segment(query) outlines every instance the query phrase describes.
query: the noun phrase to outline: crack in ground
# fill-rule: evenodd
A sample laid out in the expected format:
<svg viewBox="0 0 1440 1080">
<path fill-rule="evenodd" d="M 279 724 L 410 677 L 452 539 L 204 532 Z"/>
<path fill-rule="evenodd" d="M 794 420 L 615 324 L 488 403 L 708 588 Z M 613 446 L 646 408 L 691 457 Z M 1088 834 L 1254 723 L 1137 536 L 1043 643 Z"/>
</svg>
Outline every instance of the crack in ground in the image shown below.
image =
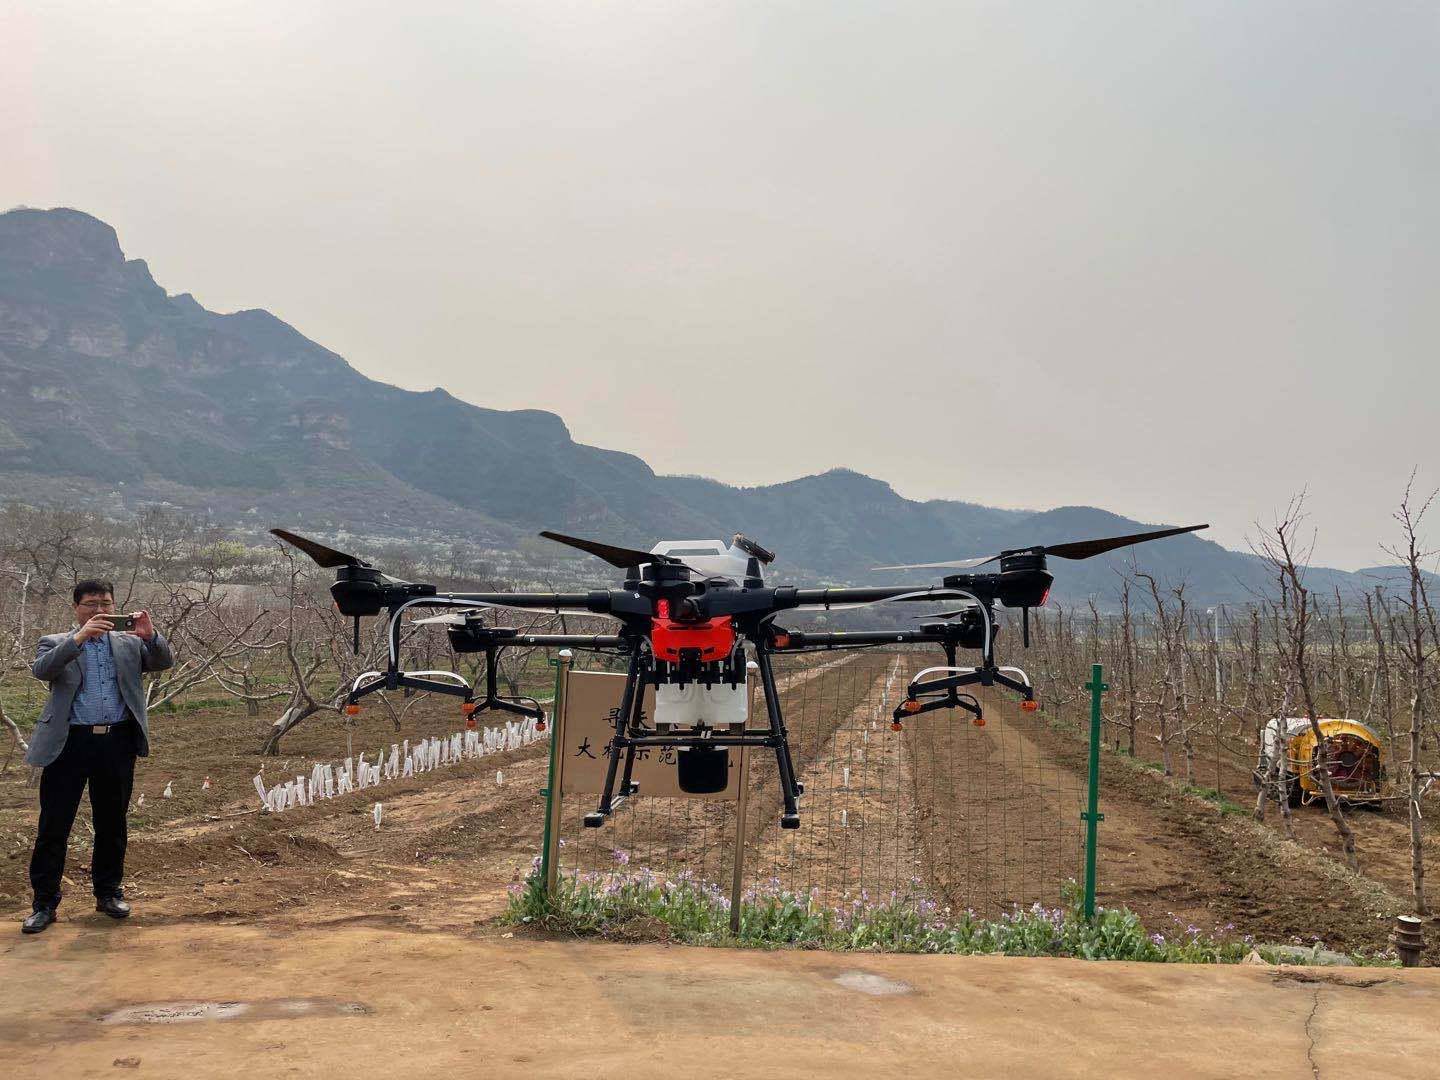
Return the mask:
<svg viewBox="0 0 1440 1080">
<path fill-rule="evenodd" d="M 1305 1021 L 1305 1032 L 1308 1040 L 1307 1051 L 1307 1057 L 1314 1080 L 1320 1080 L 1320 1072 L 1314 1054 L 1316 1042 L 1315 1034 L 1312 1028 L 1312 1024 L 1318 1011 L 1322 986 L 1317 985 L 1314 992 L 1314 996 L 1311 1010 Z"/>
</svg>

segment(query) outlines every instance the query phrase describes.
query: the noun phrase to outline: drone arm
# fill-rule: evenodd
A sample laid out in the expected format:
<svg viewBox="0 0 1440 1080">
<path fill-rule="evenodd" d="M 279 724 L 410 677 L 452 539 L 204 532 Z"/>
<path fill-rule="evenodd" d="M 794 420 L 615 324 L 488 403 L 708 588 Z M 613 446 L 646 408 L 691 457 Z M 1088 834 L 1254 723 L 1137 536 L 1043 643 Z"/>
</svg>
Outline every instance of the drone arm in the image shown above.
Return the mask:
<svg viewBox="0 0 1440 1080">
<path fill-rule="evenodd" d="M 942 643 L 948 639 L 946 633 L 918 630 L 891 630 L 893 631 L 821 632 L 783 631 L 784 644 L 775 643 L 773 647 L 776 652 L 791 652 L 808 648 L 842 649 L 846 648 L 890 644 Z"/>
<path fill-rule="evenodd" d="M 788 595 L 777 589 L 777 607 L 787 608 L 804 607 L 841 607 L 897 600 L 914 601 L 953 599 L 959 595 L 955 590 L 944 586 L 926 585 L 922 586 L 900 586 L 786 590 Z"/>
<path fill-rule="evenodd" d="M 463 605 L 526 609 L 532 610 L 586 614 L 609 614 L 612 606 L 610 593 L 604 589 L 581 593 L 445 593 L 444 602 L 458 602 Z"/>
<path fill-rule="evenodd" d="M 398 667 L 401 615 L 411 607 L 468 607 L 487 606 L 556 612 L 568 611 L 579 614 L 610 614 L 612 596 L 606 591 L 594 591 L 589 593 L 454 593 L 415 597 L 395 606 L 390 610 L 388 631 L 389 663 L 392 670 Z M 520 640 L 527 644 L 567 644 L 588 647 L 567 639 L 569 635 L 532 635 Z M 546 637 L 556 638 L 555 642 L 541 639 Z M 597 640 L 609 640 L 598 635 Z"/>
<path fill-rule="evenodd" d="M 563 634 L 543 635 L 518 635 L 500 644 L 548 647 L 563 647 L 583 649 L 606 649 L 619 648 L 625 645 L 631 640 L 619 635 L 567 635 Z"/>
</svg>

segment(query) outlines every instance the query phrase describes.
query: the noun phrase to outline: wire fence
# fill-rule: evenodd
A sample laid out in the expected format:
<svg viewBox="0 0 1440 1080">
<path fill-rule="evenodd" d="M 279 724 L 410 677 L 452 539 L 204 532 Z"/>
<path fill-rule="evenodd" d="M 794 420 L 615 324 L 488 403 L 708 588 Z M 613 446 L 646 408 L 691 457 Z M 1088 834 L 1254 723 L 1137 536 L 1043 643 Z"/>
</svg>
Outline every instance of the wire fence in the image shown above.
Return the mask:
<svg viewBox="0 0 1440 1080">
<path fill-rule="evenodd" d="M 1086 780 L 1083 765 L 1077 771 L 1074 737 L 1053 730 L 1054 714 L 1021 712 L 1012 697 L 986 696 L 983 727 L 962 710 L 941 710 L 906 719 L 902 732 L 891 730 L 891 716 L 913 674 L 934 661 L 931 651 L 902 648 L 777 657 L 777 676 L 798 778 L 804 785 L 799 830 L 780 829 L 780 795 L 773 754 L 755 750 L 748 771 L 743 876 L 747 887 L 809 895 L 824 905 L 895 898 L 994 916 L 1017 905 L 1059 904 L 1067 883 L 1083 875 Z M 729 886 L 738 836 L 736 803 L 642 796 L 631 799 L 600 829 L 582 829 L 579 818 L 596 804 L 593 795 L 566 795 L 561 818 L 560 870 L 563 874 L 620 876 L 646 871 L 671 879 L 683 876 Z"/>
</svg>

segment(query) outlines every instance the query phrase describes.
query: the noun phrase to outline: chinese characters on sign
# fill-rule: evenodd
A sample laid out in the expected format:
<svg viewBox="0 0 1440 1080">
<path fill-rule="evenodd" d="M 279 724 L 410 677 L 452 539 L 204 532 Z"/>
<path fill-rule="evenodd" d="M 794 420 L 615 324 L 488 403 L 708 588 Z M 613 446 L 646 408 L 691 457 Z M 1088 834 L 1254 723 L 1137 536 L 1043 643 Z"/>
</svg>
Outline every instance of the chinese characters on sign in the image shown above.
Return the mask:
<svg viewBox="0 0 1440 1080">
<path fill-rule="evenodd" d="M 602 791 L 610 754 L 615 720 L 624 687 L 625 675 L 600 672 L 571 672 L 568 677 L 563 730 L 565 739 L 562 790 L 564 794 L 598 794 Z M 639 796 L 703 799 L 734 802 L 738 797 L 739 787 L 737 780 L 741 750 L 731 748 L 728 781 L 725 791 L 699 795 L 680 791 L 677 774 L 677 749 L 673 747 L 642 747 L 637 749 L 633 778 L 639 785 Z M 647 727 L 654 714 L 654 689 L 646 687 L 641 717 Z"/>
</svg>

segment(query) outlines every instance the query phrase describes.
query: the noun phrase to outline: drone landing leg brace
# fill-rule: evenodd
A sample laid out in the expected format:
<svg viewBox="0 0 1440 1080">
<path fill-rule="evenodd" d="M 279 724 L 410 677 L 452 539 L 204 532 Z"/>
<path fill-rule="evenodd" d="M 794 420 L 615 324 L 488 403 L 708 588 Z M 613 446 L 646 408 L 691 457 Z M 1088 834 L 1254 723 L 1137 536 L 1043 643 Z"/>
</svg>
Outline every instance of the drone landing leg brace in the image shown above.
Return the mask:
<svg viewBox="0 0 1440 1080">
<path fill-rule="evenodd" d="M 615 733 L 609 745 L 605 784 L 598 809 L 585 815 L 583 822 L 586 827 L 597 827 L 639 789 L 632 779 L 636 750 L 643 747 L 716 748 L 734 746 L 766 747 L 775 750 L 783 801 L 781 828 L 799 828 L 798 798 L 805 789 L 796 779 L 769 649 L 762 645 L 755 650 L 766 707 L 768 725 L 763 728 L 744 728 L 739 734 L 658 734 L 649 732 L 640 722 L 645 672 L 645 658 L 638 653 L 632 658 L 622 699 L 615 716 Z M 620 768 L 621 753 L 625 756 L 623 772 Z"/>
<path fill-rule="evenodd" d="M 535 699 L 527 697 L 505 698 L 498 695 L 497 680 L 497 659 L 498 647 L 492 644 L 484 648 L 485 664 L 485 679 L 486 691 L 484 699 L 474 703 L 473 712 L 492 710 L 508 712 L 533 718 L 540 722 L 542 731 L 545 720 L 545 711 Z"/>
<path fill-rule="evenodd" d="M 757 649 L 757 664 L 760 673 L 771 737 L 776 751 L 777 765 L 783 799 L 782 828 L 794 829 L 799 827 L 798 798 L 804 791 L 803 785 L 796 780 L 788 739 L 788 733 L 780 706 L 778 689 L 775 681 L 769 648 L 762 644 Z"/>
<path fill-rule="evenodd" d="M 402 609 L 391 612 L 389 631 L 392 643 L 390 660 L 384 673 L 371 681 L 355 685 L 347 695 L 345 701 L 345 708 L 358 708 L 359 699 L 373 692 L 404 688 L 461 697 L 467 718 L 478 712 L 489 711 L 506 712 L 536 719 L 542 731 L 546 718 L 545 710 L 538 701 L 529 697 L 502 698 L 498 690 L 498 651 L 506 643 L 506 638 L 486 639 L 481 650 L 485 659 L 485 696 L 476 701 L 475 690 L 458 674 L 440 672 L 411 674 L 400 670 L 398 662 L 399 618 Z M 452 683 L 424 677 L 425 674 L 451 674 L 457 681 Z"/>
<path fill-rule="evenodd" d="M 991 687 L 997 685 L 1013 690 L 1022 696 L 1022 709 L 1035 709 L 1033 689 L 1023 671 L 1017 668 L 1000 668 L 995 664 L 993 656 L 993 637 L 983 652 L 980 667 L 958 667 L 956 642 L 948 640 L 942 643 L 946 656 L 946 665 L 921 671 L 907 688 L 907 696 L 892 713 L 892 726 L 899 731 L 905 716 L 914 716 L 944 708 L 961 708 L 973 714 L 976 726 L 984 725 L 983 708 L 973 694 L 959 694 L 959 688 L 967 686 Z M 944 673 L 940 678 L 925 680 L 924 676 L 933 672 Z M 1014 671 L 1022 677 L 1017 679 L 1007 675 L 1006 671 Z"/>
<path fill-rule="evenodd" d="M 632 779 L 635 750 L 632 736 L 643 701 L 643 691 L 640 686 L 643 675 L 643 657 L 638 650 L 631 657 L 620 704 L 615 713 L 615 733 L 609 745 L 605 784 L 601 796 L 599 808 L 586 814 L 582 823 L 588 828 L 599 828 L 610 814 L 634 792 L 635 786 Z M 615 796 L 615 783 L 622 750 L 626 758 L 622 786 L 619 796 Z"/>
</svg>

